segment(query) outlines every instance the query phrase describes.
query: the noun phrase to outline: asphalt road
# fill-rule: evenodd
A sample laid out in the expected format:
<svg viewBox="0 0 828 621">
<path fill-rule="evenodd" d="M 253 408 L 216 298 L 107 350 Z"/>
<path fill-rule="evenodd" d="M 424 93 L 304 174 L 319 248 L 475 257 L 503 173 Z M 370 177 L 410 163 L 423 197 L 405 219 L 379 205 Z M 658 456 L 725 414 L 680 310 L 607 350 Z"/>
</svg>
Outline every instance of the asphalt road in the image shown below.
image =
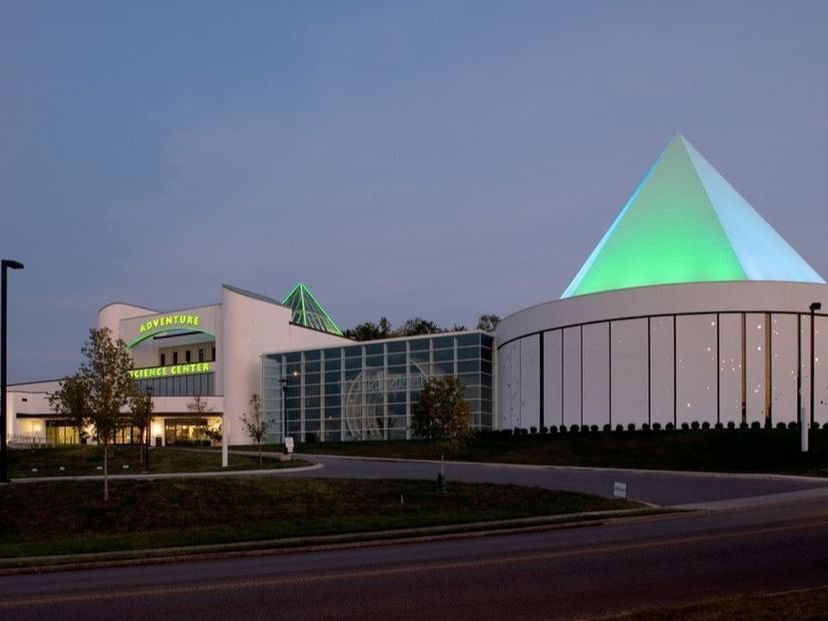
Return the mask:
<svg viewBox="0 0 828 621">
<path fill-rule="evenodd" d="M 664 506 L 686 505 L 703 506 L 707 503 L 774 495 L 818 488 L 828 495 L 828 479 L 750 475 L 721 475 L 717 474 L 620 470 L 493 464 L 445 462 L 445 472 L 448 480 L 525 485 L 611 496 L 615 481 L 627 482 L 630 498 Z M 296 476 L 338 478 L 435 479 L 440 469 L 439 463 L 429 462 L 356 458 L 313 455 L 298 455 L 301 459 L 322 463 L 322 469 L 300 473 Z"/>
<path fill-rule="evenodd" d="M 174 564 L 138 566 L 0 577 L 0 616 L 6 621 L 21 619 L 236 619 L 561 619 L 589 617 L 651 604 L 686 602 L 717 595 L 771 591 L 828 584 L 828 499 L 823 498 L 747 509 L 632 520 L 600 526 L 438 542 L 199 561 Z"/>
</svg>

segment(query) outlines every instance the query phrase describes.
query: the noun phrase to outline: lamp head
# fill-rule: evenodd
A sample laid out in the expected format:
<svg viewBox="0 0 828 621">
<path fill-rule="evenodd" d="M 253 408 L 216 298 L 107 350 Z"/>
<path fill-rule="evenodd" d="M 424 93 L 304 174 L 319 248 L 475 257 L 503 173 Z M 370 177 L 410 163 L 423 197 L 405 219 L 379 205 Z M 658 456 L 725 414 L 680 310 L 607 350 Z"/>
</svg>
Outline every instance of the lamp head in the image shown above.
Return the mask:
<svg viewBox="0 0 828 621">
<path fill-rule="evenodd" d="M 821 303 L 819 302 L 814 302 L 810 304 L 810 311 L 813 312 L 817 311 L 821 309 Z"/>
<path fill-rule="evenodd" d="M 12 269 L 23 269 L 24 265 L 17 261 L 9 259 L 2 259 L 2 267 Z"/>
</svg>

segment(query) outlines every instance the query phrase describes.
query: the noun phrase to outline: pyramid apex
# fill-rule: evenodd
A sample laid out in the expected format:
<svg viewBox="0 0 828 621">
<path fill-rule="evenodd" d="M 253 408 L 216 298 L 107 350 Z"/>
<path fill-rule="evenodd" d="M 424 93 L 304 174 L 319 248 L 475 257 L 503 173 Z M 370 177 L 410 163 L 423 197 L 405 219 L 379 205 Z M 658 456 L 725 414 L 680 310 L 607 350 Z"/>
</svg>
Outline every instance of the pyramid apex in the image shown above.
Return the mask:
<svg viewBox="0 0 828 621">
<path fill-rule="evenodd" d="M 322 331 L 341 336 L 342 331 L 325 308 L 318 300 L 304 282 L 298 281 L 284 298 L 282 304 L 289 307 L 292 311 L 292 322 L 304 327 Z"/>
<path fill-rule="evenodd" d="M 639 185 L 597 246 L 561 296 L 565 297 L 633 287 L 694 282 L 753 280 L 825 283 L 824 281 L 708 162 L 698 152 L 680 133 L 676 133 Z"/>
</svg>

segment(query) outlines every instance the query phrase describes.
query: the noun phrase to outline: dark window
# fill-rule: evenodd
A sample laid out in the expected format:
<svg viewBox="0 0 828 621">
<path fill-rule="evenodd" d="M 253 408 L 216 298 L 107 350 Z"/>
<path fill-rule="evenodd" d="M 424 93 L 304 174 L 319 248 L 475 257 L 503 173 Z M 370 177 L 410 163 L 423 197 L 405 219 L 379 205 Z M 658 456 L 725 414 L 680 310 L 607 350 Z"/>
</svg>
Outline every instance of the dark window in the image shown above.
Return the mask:
<svg viewBox="0 0 828 621">
<path fill-rule="evenodd" d="M 390 342 L 386 344 L 388 354 L 389 353 L 400 353 L 406 351 L 406 341 L 393 341 L 395 342 Z"/>
<path fill-rule="evenodd" d="M 173 352 L 173 365 L 179 364 L 178 363 L 178 352 Z"/>
<path fill-rule="evenodd" d="M 185 361 L 186 363 L 190 363 L 191 361 L 191 352 L 190 350 L 186 350 L 185 355 Z"/>
<path fill-rule="evenodd" d="M 216 359 L 216 349 L 214 345 L 212 348 L 212 360 L 215 361 Z"/>
<path fill-rule="evenodd" d="M 439 337 L 433 339 L 433 345 L 434 349 L 453 348 L 454 344 L 454 337 Z"/>
<path fill-rule="evenodd" d="M 383 344 L 374 344 L 370 345 L 365 345 L 366 351 L 366 355 L 375 355 L 383 353 Z"/>
<path fill-rule="evenodd" d="M 165 366 L 165 353 L 162 352 L 160 355 L 160 366 Z"/>
<path fill-rule="evenodd" d="M 480 333 L 461 335 L 456 337 L 458 346 L 468 346 L 475 345 L 479 344 L 480 340 Z"/>
<path fill-rule="evenodd" d="M 199 362 L 203 362 L 205 357 L 205 351 L 203 348 L 199 348 L 198 352 L 198 356 Z"/>
</svg>

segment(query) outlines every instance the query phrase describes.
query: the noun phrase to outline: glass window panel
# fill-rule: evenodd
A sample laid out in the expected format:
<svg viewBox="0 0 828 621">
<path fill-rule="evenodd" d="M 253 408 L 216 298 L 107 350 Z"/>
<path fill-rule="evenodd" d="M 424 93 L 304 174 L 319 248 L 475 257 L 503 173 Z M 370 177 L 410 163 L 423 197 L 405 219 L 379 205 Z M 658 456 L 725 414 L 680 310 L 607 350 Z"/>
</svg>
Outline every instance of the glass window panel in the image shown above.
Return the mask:
<svg viewBox="0 0 828 621">
<path fill-rule="evenodd" d="M 341 348 L 334 348 L 330 349 L 323 350 L 325 361 L 326 359 L 326 365 L 328 360 L 338 359 L 341 358 Z"/>
<path fill-rule="evenodd" d="M 475 359 L 480 358 L 480 353 L 481 351 L 479 347 L 463 347 L 457 349 L 457 359 Z"/>
<path fill-rule="evenodd" d="M 367 356 L 365 359 L 365 363 L 366 367 L 371 367 L 376 368 L 384 366 L 384 358 L 381 354 L 377 356 Z"/>
<path fill-rule="evenodd" d="M 434 362 L 453 362 L 454 358 L 454 352 L 451 348 L 447 350 L 436 350 L 433 352 Z"/>
<path fill-rule="evenodd" d="M 476 346 L 480 343 L 480 333 L 474 333 L 468 334 L 458 335 L 456 338 L 458 347 L 471 346 L 473 345 Z"/>
<path fill-rule="evenodd" d="M 480 368 L 480 360 L 460 360 L 457 364 L 457 369 L 458 373 L 478 372 Z"/>
<path fill-rule="evenodd" d="M 347 357 L 360 357 L 361 359 L 363 347 L 361 346 L 349 346 L 344 348 L 346 358 Z"/>
<path fill-rule="evenodd" d="M 648 394 L 648 327 L 646 318 L 612 322 L 612 378 L 611 382 L 612 394 L 611 425 L 621 424 L 626 427 L 629 423 L 634 423 L 638 426 L 643 422 L 648 422 L 649 401 Z"/>
<path fill-rule="evenodd" d="M 341 397 L 338 395 L 330 395 L 326 393 L 325 400 L 325 407 L 336 407 L 338 408 L 341 404 Z"/>
<path fill-rule="evenodd" d="M 304 358 L 306 362 L 311 361 L 319 361 L 321 357 L 321 353 L 320 350 L 309 350 L 304 352 Z"/>
<path fill-rule="evenodd" d="M 394 341 L 386 343 L 387 351 L 389 353 L 398 353 L 406 351 L 406 341 Z"/>
<path fill-rule="evenodd" d="M 321 369 L 321 363 L 318 361 L 306 361 L 304 366 L 304 370 L 305 374 L 315 373 L 319 373 Z"/>
<path fill-rule="evenodd" d="M 345 358 L 345 369 L 347 370 L 358 369 L 362 369 L 362 358 Z"/>
<path fill-rule="evenodd" d="M 374 344 L 366 345 L 365 348 L 366 355 L 370 356 L 373 355 L 383 355 L 383 344 L 379 343 L 380 344 Z"/>
<path fill-rule="evenodd" d="M 432 339 L 433 345 L 433 349 L 437 349 L 454 348 L 454 337 L 437 337 Z"/>
<path fill-rule="evenodd" d="M 669 423 L 674 423 L 674 418 L 673 333 L 673 316 L 668 316 L 651 317 L 651 359 L 652 393 L 651 397 L 652 423 L 659 423 L 662 427 Z"/>
<path fill-rule="evenodd" d="M 405 365 L 407 361 L 405 354 L 389 354 L 387 358 L 387 362 L 388 366 Z"/>
<path fill-rule="evenodd" d="M 301 352 L 292 352 L 287 354 L 286 355 L 286 359 L 287 363 L 297 363 L 301 361 Z"/>
<path fill-rule="evenodd" d="M 408 342 L 410 352 L 419 351 L 428 351 L 430 348 L 430 340 L 427 338 L 422 338 L 420 339 L 412 340 Z"/>
</svg>

